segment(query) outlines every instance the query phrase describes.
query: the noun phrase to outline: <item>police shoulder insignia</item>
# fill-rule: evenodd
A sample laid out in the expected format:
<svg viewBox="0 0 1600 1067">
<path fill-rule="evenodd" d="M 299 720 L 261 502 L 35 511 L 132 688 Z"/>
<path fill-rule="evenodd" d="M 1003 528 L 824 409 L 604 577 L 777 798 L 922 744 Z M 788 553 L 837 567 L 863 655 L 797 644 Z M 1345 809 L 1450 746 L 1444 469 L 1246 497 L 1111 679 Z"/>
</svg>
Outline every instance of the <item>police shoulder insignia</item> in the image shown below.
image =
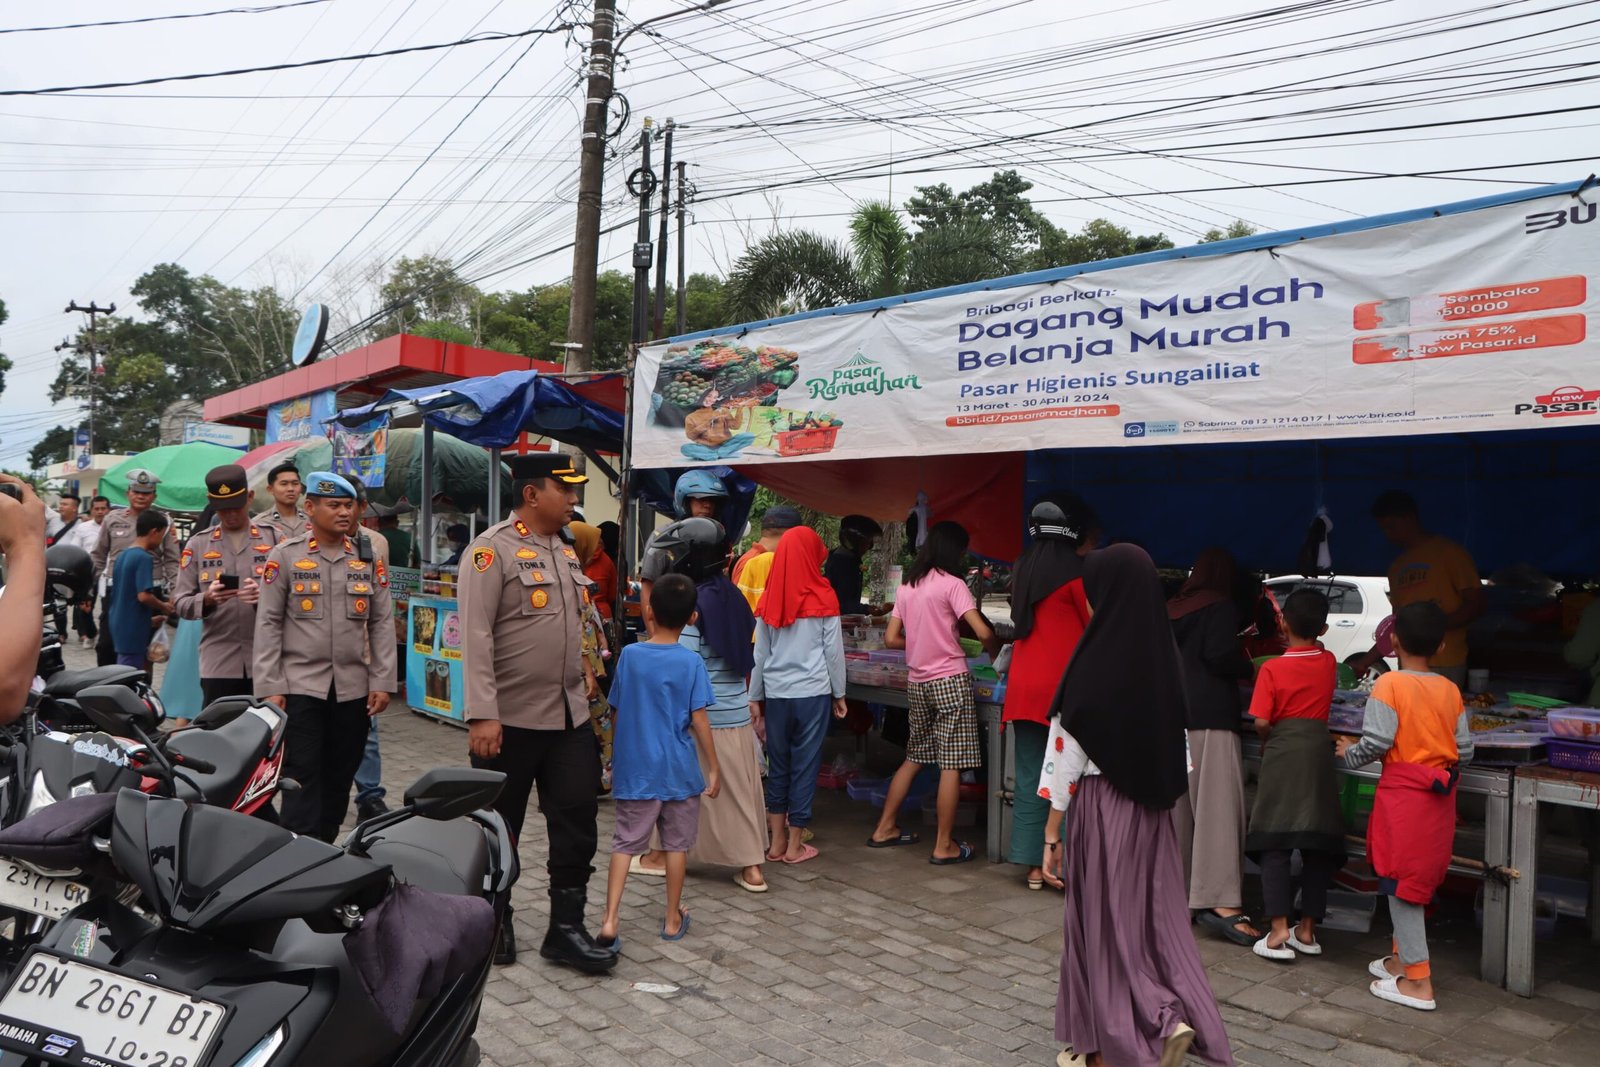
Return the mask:
<svg viewBox="0 0 1600 1067">
<path fill-rule="evenodd" d="M 474 549 L 472 555 L 472 563 L 475 570 L 481 574 L 494 564 L 495 553 L 492 548 L 485 546 Z"/>
<path fill-rule="evenodd" d="M 376 573 L 381 585 L 386 588 L 389 584 L 389 580 L 387 574 L 387 566 L 381 558 L 376 562 Z"/>
<path fill-rule="evenodd" d="M 264 566 L 262 574 L 264 584 L 271 584 L 276 580 L 279 569 L 279 563 L 276 561 L 269 561 Z"/>
<path fill-rule="evenodd" d="M 524 538 L 529 536 L 531 531 L 521 519 L 514 520 L 514 528 L 519 535 Z"/>
<path fill-rule="evenodd" d="M 185 548 L 181 554 L 180 565 L 181 570 L 189 567 L 193 557 L 193 549 Z"/>
</svg>

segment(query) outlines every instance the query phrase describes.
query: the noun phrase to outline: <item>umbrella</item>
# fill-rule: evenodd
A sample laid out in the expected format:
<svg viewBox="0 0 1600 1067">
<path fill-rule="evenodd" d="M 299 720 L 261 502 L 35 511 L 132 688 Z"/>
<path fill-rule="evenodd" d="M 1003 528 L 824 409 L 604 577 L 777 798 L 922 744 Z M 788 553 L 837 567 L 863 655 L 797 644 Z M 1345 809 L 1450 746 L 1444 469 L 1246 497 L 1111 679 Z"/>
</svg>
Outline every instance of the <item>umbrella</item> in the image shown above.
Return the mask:
<svg viewBox="0 0 1600 1067">
<path fill-rule="evenodd" d="M 241 454 L 238 450 L 204 442 L 193 442 L 185 444 L 162 446 L 146 450 L 128 457 L 105 473 L 100 480 L 100 492 L 115 506 L 126 506 L 126 474 L 137 469 L 148 469 L 160 479 L 155 504 L 165 510 L 183 513 L 199 513 L 208 505 L 205 476 L 217 466 L 239 462 Z"/>
<path fill-rule="evenodd" d="M 245 469 L 249 488 L 255 493 L 254 510 L 262 511 L 271 509 L 273 502 L 267 491 L 266 479 L 271 470 L 283 462 L 292 460 L 303 475 L 313 470 L 327 469 L 332 461 L 331 445 L 324 436 L 288 441 L 280 441 L 260 446 L 244 454 L 238 461 Z"/>
</svg>

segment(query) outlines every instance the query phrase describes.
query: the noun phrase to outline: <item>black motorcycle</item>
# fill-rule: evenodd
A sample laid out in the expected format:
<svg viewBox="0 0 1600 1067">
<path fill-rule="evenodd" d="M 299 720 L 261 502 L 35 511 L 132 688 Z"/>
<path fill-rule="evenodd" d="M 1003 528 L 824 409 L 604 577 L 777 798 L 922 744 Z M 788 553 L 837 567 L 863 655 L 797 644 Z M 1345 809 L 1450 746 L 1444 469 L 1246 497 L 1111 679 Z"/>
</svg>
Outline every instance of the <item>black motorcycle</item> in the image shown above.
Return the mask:
<svg viewBox="0 0 1600 1067">
<path fill-rule="evenodd" d="M 442 769 L 429 772 L 406 792 L 402 807 L 360 825 L 339 848 L 238 813 L 124 789 L 100 825 L 82 831 L 77 847 L 86 863 L 103 847 L 110 864 L 140 891 L 136 905 L 101 896 L 72 909 L 17 966 L 0 1005 L 0 1067 L 69 1063 L 113 1067 L 281 1067 L 290 1063 L 407 1067 L 471 1067 L 479 1061 L 473 1035 L 508 892 L 518 873 L 515 851 L 501 819 L 487 808 L 503 785 L 503 774 L 480 770 Z M 76 813 L 71 801 L 40 814 L 40 850 L 60 855 L 59 825 Z M 85 797 L 76 807 L 105 806 L 105 797 Z"/>
</svg>

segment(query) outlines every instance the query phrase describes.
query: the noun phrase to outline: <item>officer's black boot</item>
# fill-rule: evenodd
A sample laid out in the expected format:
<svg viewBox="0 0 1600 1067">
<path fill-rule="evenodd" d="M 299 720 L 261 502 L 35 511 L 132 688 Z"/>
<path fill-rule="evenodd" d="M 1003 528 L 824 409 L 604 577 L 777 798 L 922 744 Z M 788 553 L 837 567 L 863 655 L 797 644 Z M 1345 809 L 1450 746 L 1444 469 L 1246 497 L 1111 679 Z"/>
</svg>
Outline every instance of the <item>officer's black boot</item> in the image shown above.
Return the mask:
<svg viewBox="0 0 1600 1067">
<path fill-rule="evenodd" d="M 550 925 L 539 953 L 544 959 L 567 965 L 586 973 L 597 974 L 609 971 L 617 961 L 617 951 L 600 948 L 583 926 L 586 901 L 586 889 L 582 887 L 550 888 Z"/>
<path fill-rule="evenodd" d="M 517 951 L 513 926 L 513 913 L 509 907 L 505 909 L 503 921 L 497 939 L 493 964 L 503 966 L 515 963 L 517 956 Z"/>
</svg>

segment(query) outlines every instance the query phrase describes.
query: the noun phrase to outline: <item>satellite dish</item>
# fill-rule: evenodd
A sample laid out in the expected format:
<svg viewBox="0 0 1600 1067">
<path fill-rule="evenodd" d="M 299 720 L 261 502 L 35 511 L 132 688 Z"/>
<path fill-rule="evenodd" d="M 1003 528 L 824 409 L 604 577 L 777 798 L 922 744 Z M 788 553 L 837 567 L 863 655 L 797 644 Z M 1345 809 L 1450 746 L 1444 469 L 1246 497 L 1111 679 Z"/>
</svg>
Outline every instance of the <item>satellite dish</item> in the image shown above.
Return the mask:
<svg viewBox="0 0 1600 1067">
<path fill-rule="evenodd" d="M 329 320 L 329 312 L 325 305 L 314 303 L 307 308 L 301 320 L 293 342 L 292 359 L 296 366 L 305 366 L 315 361 L 325 347 Z"/>
</svg>

